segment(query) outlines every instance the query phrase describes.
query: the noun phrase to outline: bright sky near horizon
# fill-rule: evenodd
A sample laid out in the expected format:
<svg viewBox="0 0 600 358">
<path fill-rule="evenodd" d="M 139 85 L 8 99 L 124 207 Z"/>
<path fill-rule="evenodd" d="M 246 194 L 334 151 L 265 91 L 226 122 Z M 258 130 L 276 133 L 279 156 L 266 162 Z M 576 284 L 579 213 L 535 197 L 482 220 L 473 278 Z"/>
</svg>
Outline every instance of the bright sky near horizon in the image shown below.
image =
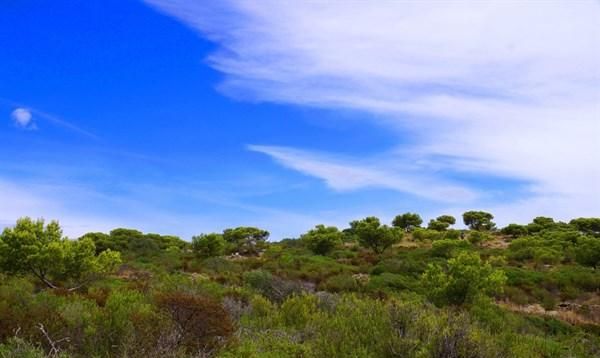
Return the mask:
<svg viewBox="0 0 600 358">
<path fill-rule="evenodd" d="M 193 235 L 246 224 L 271 230 L 273 240 L 296 236 L 318 223 L 344 226 L 351 220 L 374 214 L 389 222 L 394 215 L 413 210 L 427 219 L 445 213 L 457 215 L 468 209 L 489 210 L 499 223 L 526 222 L 539 214 L 563 220 L 581 216 L 600 216 L 600 0 L 560 1 L 278 1 L 112 0 L 76 2 L 60 0 L 11 0 L 0 5 L 0 227 L 10 225 L 21 215 L 59 220 L 69 236 L 126 227 L 189 238 Z"/>
</svg>

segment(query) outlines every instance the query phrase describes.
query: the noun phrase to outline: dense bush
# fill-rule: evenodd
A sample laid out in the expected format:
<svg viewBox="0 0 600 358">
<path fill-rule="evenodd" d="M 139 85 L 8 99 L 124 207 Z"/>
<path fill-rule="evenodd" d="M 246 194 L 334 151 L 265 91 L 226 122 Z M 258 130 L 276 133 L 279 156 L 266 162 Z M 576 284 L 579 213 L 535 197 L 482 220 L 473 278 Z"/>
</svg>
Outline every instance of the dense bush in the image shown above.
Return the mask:
<svg viewBox="0 0 600 358">
<path fill-rule="evenodd" d="M 204 234 L 197 236 L 192 237 L 192 248 L 194 252 L 198 255 L 202 257 L 210 257 L 219 256 L 223 254 L 226 246 L 226 242 L 222 235 L 213 233 L 211 234 Z"/>
<path fill-rule="evenodd" d="M 394 228 L 391 228 L 386 225 L 382 225 L 377 217 L 367 217 L 366 219 L 354 221 L 350 223 L 351 232 L 356 236 L 359 243 L 364 247 L 372 249 L 376 254 L 380 254 L 392 245 L 397 242 L 402 238 L 402 233 Z"/>
<path fill-rule="evenodd" d="M 501 271 L 493 269 L 488 263 L 483 263 L 478 254 L 463 252 L 456 257 L 449 260 L 446 270 L 438 265 L 430 265 L 427 271 L 423 274 L 422 278 L 427 297 L 433 302 L 438 305 L 459 305 L 472 302 L 481 295 L 492 295 L 501 292 L 506 280 L 505 274 Z"/>
<path fill-rule="evenodd" d="M 318 255 L 326 255 L 339 246 L 342 242 L 343 234 L 335 227 L 326 227 L 323 225 L 317 225 L 315 228 L 309 231 L 301 237 L 302 242 L 314 253 Z"/>
<path fill-rule="evenodd" d="M 433 256 L 449 258 L 456 252 L 459 250 L 463 250 L 469 248 L 468 243 L 464 241 L 445 239 L 439 240 L 432 243 L 431 254 Z"/>
</svg>

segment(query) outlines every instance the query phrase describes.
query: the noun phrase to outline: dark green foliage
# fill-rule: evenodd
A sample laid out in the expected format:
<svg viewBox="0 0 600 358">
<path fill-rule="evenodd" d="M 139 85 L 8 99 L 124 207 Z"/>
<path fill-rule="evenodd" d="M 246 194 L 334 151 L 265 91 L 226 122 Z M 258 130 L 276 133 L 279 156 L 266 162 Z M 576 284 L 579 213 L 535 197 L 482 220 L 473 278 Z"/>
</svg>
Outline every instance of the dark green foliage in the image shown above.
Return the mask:
<svg viewBox="0 0 600 358">
<path fill-rule="evenodd" d="M 406 213 L 397 216 L 393 219 L 392 226 L 400 228 L 408 232 L 412 231 L 416 228 L 420 227 L 423 221 L 419 215 L 415 213 Z"/>
<path fill-rule="evenodd" d="M 425 241 L 427 240 L 432 241 L 441 239 L 443 236 L 443 234 L 435 230 L 418 228 L 414 230 L 412 234 L 412 238 L 417 241 Z"/>
<path fill-rule="evenodd" d="M 402 237 L 402 233 L 394 228 L 391 228 L 386 225 L 382 225 L 377 217 L 368 217 L 364 219 L 351 222 L 350 224 L 352 232 L 357 238 L 359 243 L 363 246 L 372 249 L 376 254 L 380 254 L 393 244 L 399 241 Z"/>
<path fill-rule="evenodd" d="M 397 274 L 386 272 L 379 275 L 371 277 L 367 285 L 366 286 L 366 290 L 372 292 L 386 292 L 390 293 L 395 292 L 402 290 L 413 290 L 417 289 L 418 285 L 418 280 L 410 276 L 403 274 Z"/>
<path fill-rule="evenodd" d="M 589 238 L 583 237 L 578 240 L 576 249 L 575 250 L 575 254 L 576 260 L 579 264 L 596 268 L 600 267 L 600 238 Z"/>
<path fill-rule="evenodd" d="M 578 218 L 570 221 L 569 224 L 577 228 L 580 232 L 591 235 L 599 237 L 600 235 L 600 218 Z"/>
<path fill-rule="evenodd" d="M 471 230 L 484 231 L 489 231 L 495 229 L 495 224 L 491 221 L 494 217 L 493 215 L 487 212 L 481 211 L 468 211 L 463 214 L 463 220 L 464 224 L 468 226 Z"/>
<path fill-rule="evenodd" d="M 441 216 L 440 216 L 435 219 L 430 220 L 430 221 L 427 228 L 432 230 L 443 231 L 447 230 L 450 226 L 455 224 L 456 223 L 456 219 L 452 216 L 448 215 L 443 215 Z"/>
<path fill-rule="evenodd" d="M 452 257 L 455 252 L 466 249 L 470 247 L 467 242 L 463 241 L 447 239 L 444 239 L 433 242 L 431 251 L 431 255 L 434 256 L 448 258 Z"/>
<path fill-rule="evenodd" d="M 516 224 L 509 224 L 509 225 L 501 229 L 501 233 L 507 235 L 512 236 L 510 237 L 515 238 L 527 235 L 528 232 L 526 227 L 522 225 Z"/>
<path fill-rule="evenodd" d="M 309 231 L 301 237 L 302 242 L 314 253 L 318 255 L 326 255 L 342 243 L 343 234 L 335 227 L 326 227 L 323 225 L 318 225 Z"/>
<path fill-rule="evenodd" d="M 138 257 L 153 258 L 173 249 L 182 250 L 188 247 L 188 243 L 175 236 L 166 236 L 155 234 L 145 234 L 137 230 L 120 228 L 111 231 L 108 235 L 103 233 L 88 233 L 82 236 L 81 239 L 88 238 L 94 241 L 98 253 L 102 252 L 108 249 L 121 252 L 124 256 L 131 257 Z"/>
<path fill-rule="evenodd" d="M 197 236 L 192 237 L 192 249 L 198 256 L 205 257 L 210 257 L 219 256 L 223 254 L 225 250 L 226 242 L 221 234 L 212 233 L 210 234 L 204 234 Z"/>
<path fill-rule="evenodd" d="M 447 229 L 450 225 L 449 223 L 441 221 L 435 220 L 430 220 L 430 222 L 428 224 L 427 229 L 439 231 L 443 231 Z"/>
<path fill-rule="evenodd" d="M 223 238 L 228 242 L 233 245 L 233 250 L 242 255 L 256 255 L 262 251 L 266 246 L 266 241 L 270 235 L 268 231 L 253 227 L 238 227 L 233 229 L 227 229 L 223 231 Z"/>
<path fill-rule="evenodd" d="M 244 274 L 244 282 L 270 300 L 274 302 L 281 302 L 286 298 L 292 295 L 301 293 L 304 291 L 304 287 L 299 282 L 283 279 L 273 275 L 268 272 L 260 270 L 251 271 Z"/>
<path fill-rule="evenodd" d="M 469 242 L 475 245 L 481 245 L 482 243 L 491 239 L 491 236 L 484 232 L 477 231 L 473 231 L 468 234 L 467 239 Z"/>
<path fill-rule="evenodd" d="M 326 291 L 335 292 L 353 292 L 359 290 L 360 286 L 359 282 L 352 275 L 348 274 L 338 274 L 330 277 L 321 284 L 320 288 Z"/>
<path fill-rule="evenodd" d="M 450 215 L 442 215 L 436 218 L 436 220 L 440 222 L 444 222 L 449 224 L 450 225 L 454 225 L 456 222 L 456 218 Z"/>
</svg>

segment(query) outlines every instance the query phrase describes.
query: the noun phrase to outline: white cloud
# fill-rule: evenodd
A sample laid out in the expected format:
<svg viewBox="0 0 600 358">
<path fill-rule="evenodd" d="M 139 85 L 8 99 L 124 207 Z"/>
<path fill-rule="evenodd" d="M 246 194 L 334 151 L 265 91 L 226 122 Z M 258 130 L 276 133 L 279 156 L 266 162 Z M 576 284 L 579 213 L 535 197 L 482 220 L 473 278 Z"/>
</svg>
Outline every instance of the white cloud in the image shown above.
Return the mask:
<svg viewBox="0 0 600 358">
<path fill-rule="evenodd" d="M 359 163 L 346 158 L 336 158 L 326 155 L 282 147 L 271 146 L 249 145 L 250 150 L 266 154 L 270 156 L 284 166 L 321 179 L 325 181 L 329 187 L 339 191 L 345 191 L 371 187 L 387 188 L 434 200 L 452 202 L 458 201 L 470 202 L 477 197 L 477 193 L 462 186 L 450 183 L 411 167 L 399 172 L 392 170 L 390 166 L 376 162 L 368 163 Z M 389 169 L 381 169 L 385 166 Z"/>
<path fill-rule="evenodd" d="M 33 122 L 32 117 L 31 111 L 25 108 L 17 108 L 11 112 L 11 117 L 17 127 L 24 128 L 28 128 L 33 129 L 35 125 Z"/>
<path fill-rule="evenodd" d="M 432 164 L 460 170 L 517 178 L 532 183 L 532 199 L 502 204 L 506 212 L 524 210 L 535 202 L 536 210 L 573 215 L 593 215 L 600 211 L 600 157 L 597 153 L 600 132 L 600 2 L 589 0 L 575 1 L 397 1 L 381 2 L 343 1 L 251 2 L 239 0 L 208 3 L 189 0 L 148 0 L 156 7 L 178 18 L 219 45 L 219 49 L 208 58 L 208 62 L 226 75 L 220 89 L 231 96 L 249 100 L 260 100 L 332 108 L 348 108 L 376 114 L 382 126 L 412 130 L 418 143 L 409 148 L 399 145 L 398 151 L 412 151 L 429 160 L 441 154 L 454 160 Z M 354 168 L 284 149 L 261 148 L 288 167 L 323 178 L 334 189 L 376 185 L 421 191 L 410 187 L 411 179 L 395 173 L 393 180 L 379 168 Z M 544 209 L 544 205 L 561 207 Z"/>
</svg>

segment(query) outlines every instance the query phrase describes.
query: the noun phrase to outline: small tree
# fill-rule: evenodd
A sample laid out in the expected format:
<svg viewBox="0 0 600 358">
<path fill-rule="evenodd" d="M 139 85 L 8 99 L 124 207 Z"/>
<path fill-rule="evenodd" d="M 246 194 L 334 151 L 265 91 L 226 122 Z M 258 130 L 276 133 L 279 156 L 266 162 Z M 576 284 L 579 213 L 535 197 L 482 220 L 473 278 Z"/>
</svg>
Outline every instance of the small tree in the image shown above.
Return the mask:
<svg viewBox="0 0 600 358">
<path fill-rule="evenodd" d="M 431 230 L 441 231 L 445 231 L 450 225 L 449 223 L 432 219 L 428 224 L 428 226 L 427 228 Z"/>
<path fill-rule="evenodd" d="M 410 232 L 421 225 L 423 221 L 419 215 L 415 213 L 410 213 L 408 212 L 401 215 L 396 216 L 391 224 L 395 227 L 401 228 L 407 232 Z"/>
<path fill-rule="evenodd" d="M 512 238 L 516 238 L 518 237 L 527 235 L 527 229 L 525 226 L 513 223 L 501 229 L 501 233 L 507 235 L 511 236 Z"/>
<path fill-rule="evenodd" d="M 58 288 L 61 283 L 67 286 L 70 291 L 75 290 L 104 274 L 114 271 L 121 261 L 120 253 L 108 249 L 97 255 L 94 242 L 89 237 L 76 241 L 62 237 L 62 231 L 57 221 L 52 221 L 46 226 L 43 219 L 34 221 L 26 217 L 18 220 L 14 228 L 6 228 L 0 236 L 0 269 L 8 273 L 21 274 L 31 273 L 50 288 Z"/>
<path fill-rule="evenodd" d="M 436 218 L 437 221 L 448 223 L 450 225 L 454 225 L 456 222 L 456 218 L 450 215 L 441 215 Z"/>
<path fill-rule="evenodd" d="M 463 214 L 463 220 L 464 224 L 468 226 L 472 230 L 483 231 L 487 231 L 495 229 L 495 224 L 491 220 L 495 217 L 490 213 L 482 211 L 468 211 Z"/>
<path fill-rule="evenodd" d="M 247 255 L 257 255 L 265 246 L 269 235 L 268 231 L 253 227 L 236 227 L 238 228 L 224 230 L 223 237 L 227 242 L 231 243 L 240 254 Z"/>
<path fill-rule="evenodd" d="M 490 240 L 491 238 L 488 234 L 481 232 L 477 231 L 473 231 L 472 233 L 471 231 L 467 237 L 467 239 L 471 244 L 479 246 L 484 242 Z"/>
<path fill-rule="evenodd" d="M 360 244 L 365 247 L 370 248 L 376 253 L 379 254 L 386 250 L 389 247 L 401 239 L 402 235 L 397 229 L 391 228 L 386 225 L 382 225 L 377 217 L 368 217 L 364 219 L 350 222 L 351 230 L 356 236 Z"/>
<path fill-rule="evenodd" d="M 430 264 L 427 270 L 422 276 L 422 281 L 425 287 L 427 296 L 432 302 L 439 306 L 450 305 L 461 305 L 467 303 L 472 303 L 478 295 L 488 296 L 501 292 L 506 281 L 506 276 L 503 271 L 493 269 L 489 263 L 483 263 L 477 253 L 467 252 L 460 252 L 458 256 L 449 260 L 446 269 L 439 265 L 435 264 Z"/>
<path fill-rule="evenodd" d="M 343 235 L 336 227 L 327 227 L 323 225 L 318 225 L 313 229 L 312 229 L 305 234 L 301 236 L 301 239 L 310 250 L 319 255 L 326 255 L 341 244 Z"/>
<path fill-rule="evenodd" d="M 215 233 L 208 234 L 201 234 L 201 235 L 192 237 L 192 249 L 198 256 L 205 257 L 210 257 L 219 256 L 223 254 L 226 246 L 226 242 L 222 235 Z"/>
</svg>

